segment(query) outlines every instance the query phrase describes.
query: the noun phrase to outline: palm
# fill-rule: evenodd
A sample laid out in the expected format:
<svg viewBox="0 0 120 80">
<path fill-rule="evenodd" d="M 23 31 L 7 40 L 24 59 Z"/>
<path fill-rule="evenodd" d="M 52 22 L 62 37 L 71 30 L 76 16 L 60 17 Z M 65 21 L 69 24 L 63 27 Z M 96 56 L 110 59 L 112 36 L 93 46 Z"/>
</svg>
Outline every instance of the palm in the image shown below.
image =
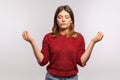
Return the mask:
<svg viewBox="0 0 120 80">
<path fill-rule="evenodd" d="M 28 32 L 29 31 L 24 31 L 22 35 L 24 40 L 29 41 L 27 42 L 32 42 L 34 40 L 30 35 Z"/>
<path fill-rule="evenodd" d="M 102 32 L 98 32 L 96 36 L 91 40 L 96 43 L 97 42 L 101 40 L 102 40 L 103 36 L 103 33 Z"/>
</svg>

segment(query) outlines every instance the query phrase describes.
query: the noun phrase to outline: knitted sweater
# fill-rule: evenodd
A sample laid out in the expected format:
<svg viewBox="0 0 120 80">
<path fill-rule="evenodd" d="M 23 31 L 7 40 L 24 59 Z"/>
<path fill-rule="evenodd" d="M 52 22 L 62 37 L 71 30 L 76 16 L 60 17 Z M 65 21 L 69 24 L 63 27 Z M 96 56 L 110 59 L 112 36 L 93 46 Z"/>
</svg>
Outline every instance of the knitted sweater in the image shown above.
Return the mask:
<svg viewBox="0 0 120 80">
<path fill-rule="evenodd" d="M 44 57 L 41 63 L 39 64 L 42 66 L 46 65 L 49 61 L 49 63 L 47 67 L 47 71 L 53 75 L 55 76 L 64 77 L 70 77 L 77 74 L 78 72 L 77 64 L 81 66 L 82 66 L 80 58 L 81 56 L 85 51 L 85 44 L 83 36 L 79 33 L 78 32 L 78 37 L 79 38 L 75 39 L 71 37 L 67 37 L 67 35 L 59 35 L 58 37 L 54 38 L 53 38 L 51 33 L 47 33 L 49 34 L 46 34 L 43 40 L 41 52 L 43 53 Z"/>
</svg>

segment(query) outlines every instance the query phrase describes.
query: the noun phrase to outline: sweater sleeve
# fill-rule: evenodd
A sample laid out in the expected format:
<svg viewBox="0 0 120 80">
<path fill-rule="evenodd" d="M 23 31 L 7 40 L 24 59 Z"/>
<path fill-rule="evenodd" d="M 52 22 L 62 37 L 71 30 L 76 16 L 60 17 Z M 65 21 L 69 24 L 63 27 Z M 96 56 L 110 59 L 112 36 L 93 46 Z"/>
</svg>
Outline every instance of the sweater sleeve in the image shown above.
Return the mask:
<svg viewBox="0 0 120 80">
<path fill-rule="evenodd" d="M 41 63 L 39 64 L 42 66 L 46 65 L 48 63 L 49 59 L 49 44 L 48 35 L 46 35 L 43 40 L 42 44 L 42 48 L 41 51 L 44 57 Z"/>
<path fill-rule="evenodd" d="M 77 55 L 77 64 L 81 66 L 82 67 L 83 67 L 81 61 L 81 57 L 82 55 L 85 51 L 85 42 L 83 36 L 80 37 L 80 42 Z"/>
</svg>

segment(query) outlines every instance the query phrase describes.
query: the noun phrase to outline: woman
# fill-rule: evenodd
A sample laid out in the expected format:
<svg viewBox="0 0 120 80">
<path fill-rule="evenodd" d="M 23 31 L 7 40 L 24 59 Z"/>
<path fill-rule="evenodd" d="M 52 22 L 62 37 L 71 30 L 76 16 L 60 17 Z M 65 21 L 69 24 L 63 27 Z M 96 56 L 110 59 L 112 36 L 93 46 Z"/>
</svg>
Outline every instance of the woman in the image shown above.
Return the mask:
<svg viewBox="0 0 120 80">
<path fill-rule="evenodd" d="M 63 5 L 65 6 L 59 6 L 56 11 L 54 18 L 54 24 L 51 33 L 46 34 L 43 40 L 41 52 L 35 42 L 35 40 L 30 35 L 28 32 L 29 31 L 24 31 L 22 35 L 24 39 L 25 40 L 29 42 L 32 46 L 35 56 L 39 64 L 42 66 L 46 65 L 49 61 L 49 63 L 47 67 L 47 72 L 45 80 L 78 80 L 78 75 L 77 77 L 78 70 L 77 65 L 79 65 L 82 67 L 84 67 L 89 59 L 91 55 L 94 45 L 103 38 L 103 34 L 102 32 L 98 32 L 96 36 L 92 38 L 86 50 L 85 49 L 85 44 L 84 39 L 82 35 L 83 34 L 77 33 L 79 32 L 74 31 L 74 15 L 71 9 L 68 5 Z"/>
</svg>

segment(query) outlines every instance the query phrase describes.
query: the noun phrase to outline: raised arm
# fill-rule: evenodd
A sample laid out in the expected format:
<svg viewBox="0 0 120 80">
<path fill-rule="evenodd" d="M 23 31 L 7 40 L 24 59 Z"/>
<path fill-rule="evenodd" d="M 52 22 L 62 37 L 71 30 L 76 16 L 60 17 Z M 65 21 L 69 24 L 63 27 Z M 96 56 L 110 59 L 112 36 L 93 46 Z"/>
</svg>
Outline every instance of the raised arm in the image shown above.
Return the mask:
<svg viewBox="0 0 120 80">
<path fill-rule="evenodd" d="M 103 37 L 103 33 L 102 32 L 98 32 L 96 36 L 93 38 L 92 39 L 89 44 L 86 50 L 82 56 L 81 55 L 81 60 L 82 66 L 85 66 L 90 57 L 95 44 L 100 41 L 101 41 Z"/>
<path fill-rule="evenodd" d="M 34 53 L 35 56 L 38 62 L 41 63 L 43 59 L 44 56 L 43 55 L 40 51 L 37 45 L 36 44 L 35 40 L 32 38 L 28 32 L 29 31 L 25 31 L 22 33 L 23 39 L 30 43 L 33 49 Z"/>
</svg>

